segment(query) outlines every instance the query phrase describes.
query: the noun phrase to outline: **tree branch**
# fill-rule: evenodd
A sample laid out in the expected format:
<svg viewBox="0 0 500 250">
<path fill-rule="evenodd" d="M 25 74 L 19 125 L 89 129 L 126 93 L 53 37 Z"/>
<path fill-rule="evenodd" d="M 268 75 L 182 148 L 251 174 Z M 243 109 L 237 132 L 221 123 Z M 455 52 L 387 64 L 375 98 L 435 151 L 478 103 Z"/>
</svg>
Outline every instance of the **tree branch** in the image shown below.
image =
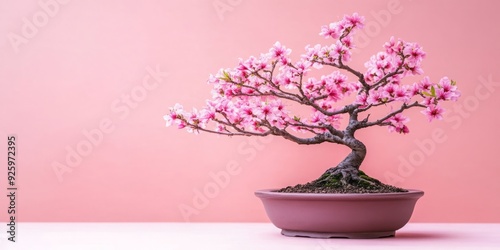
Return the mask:
<svg viewBox="0 0 500 250">
<path fill-rule="evenodd" d="M 405 103 L 397 110 L 390 113 L 384 117 L 375 121 L 371 122 L 368 122 L 367 119 L 366 119 L 362 121 L 358 124 L 356 129 L 364 128 L 377 125 L 387 125 L 389 124 L 385 124 L 386 120 L 394 116 L 399 113 L 403 112 L 404 110 L 409 109 L 415 107 L 423 107 L 425 108 L 427 106 L 418 103 L 418 101 L 415 101 L 415 102 L 409 105 Z"/>
<path fill-rule="evenodd" d="M 231 136 L 268 136 L 270 133 L 270 131 L 267 131 L 263 133 L 257 133 L 246 131 L 245 131 L 242 133 L 238 133 L 230 132 L 227 130 L 225 130 L 229 132 L 221 132 L 204 128 L 201 127 L 197 125 L 190 123 L 186 123 L 188 127 L 190 127 L 195 130 L 203 131 L 209 133 L 222 135 Z"/>
<path fill-rule="evenodd" d="M 318 125 L 314 125 L 306 124 L 300 121 L 295 121 L 298 123 L 287 123 L 287 125 L 292 126 L 301 127 L 305 127 L 313 129 L 325 129 L 327 130 L 340 141 L 341 141 L 344 136 L 344 134 L 343 132 L 336 129 L 331 125 L 330 124 Z"/>
<path fill-rule="evenodd" d="M 288 131 L 284 130 L 279 130 L 279 135 L 288 140 L 295 142 L 299 144 L 303 144 L 307 145 L 318 144 L 325 142 L 329 142 L 339 144 L 344 144 L 343 140 L 342 140 L 328 132 L 322 134 L 318 134 L 313 137 L 307 138 L 300 138 L 289 133 Z"/>
</svg>

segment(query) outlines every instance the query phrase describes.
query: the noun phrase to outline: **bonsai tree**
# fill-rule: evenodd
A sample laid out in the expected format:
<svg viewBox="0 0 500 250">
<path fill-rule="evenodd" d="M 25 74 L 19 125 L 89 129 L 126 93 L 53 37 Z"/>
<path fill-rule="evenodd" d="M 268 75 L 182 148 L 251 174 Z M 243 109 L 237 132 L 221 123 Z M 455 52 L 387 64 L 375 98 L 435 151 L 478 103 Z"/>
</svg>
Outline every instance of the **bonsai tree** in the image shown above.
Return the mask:
<svg viewBox="0 0 500 250">
<path fill-rule="evenodd" d="M 419 108 L 429 121 L 440 120 L 444 111 L 440 104 L 445 101 L 456 100 L 459 96 L 455 81 L 443 76 L 437 83 L 424 76 L 417 82 L 407 83 L 403 81 L 405 77 L 424 74 L 421 66 L 425 53 L 417 43 L 407 42 L 393 37 L 383 46 L 384 50 L 374 55 L 366 62 L 364 71 L 355 70 L 347 64 L 351 60 L 354 31 L 363 27 L 364 18 L 356 13 L 344 16 L 342 20 L 321 27 L 320 35 L 335 40 L 331 45 L 324 46 L 320 45 L 308 46 L 298 61 L 294 62 L 288 57 L 292 51 L 278 42 L 267 53 L 240 61 L 236 67 L 231 69 L 222 69 L 216 74 L 209 77 L 208 83 L 213 85 L 212 97 L 201 110 L 186 111 L 177 103 L 164 118 L 169 126 L 174 123 L 190 132 L 205 132 L 231 136 L 278 136 L 299 144 L 335 143 L 349 147 L 352 151 L 337 165 L 328 169 L 322 176 L 306 185 L 285 188 L 281 191 L 302 192 L 304 188 L 310 187 L 330 192 L 357 192 L 351 187 L 360 187 L 363 192 L 383 192 L 404 191 L 384 184 L 359 170 L 367 152 L 365 145 L 355 136 L 358 130 L 378 126 L 386 126 L 390 132 L 405 134 L 410 131 L 407 125 L 410 119 L 402 114 L 409 109 Z M 375 109 L 383 109 L 384 114 L 379 117 L 373 117 L 370 112 Z M 296 106 L 309 107 L 309 115 L 302 115 L 304 110 Z M 346 119 L 345 126 L 341 127 L 340 119 Z M 320 76 L 312 77 L 313 72 Z M 346 74 L 354 78 L 350 80 Z"/>
</svg>

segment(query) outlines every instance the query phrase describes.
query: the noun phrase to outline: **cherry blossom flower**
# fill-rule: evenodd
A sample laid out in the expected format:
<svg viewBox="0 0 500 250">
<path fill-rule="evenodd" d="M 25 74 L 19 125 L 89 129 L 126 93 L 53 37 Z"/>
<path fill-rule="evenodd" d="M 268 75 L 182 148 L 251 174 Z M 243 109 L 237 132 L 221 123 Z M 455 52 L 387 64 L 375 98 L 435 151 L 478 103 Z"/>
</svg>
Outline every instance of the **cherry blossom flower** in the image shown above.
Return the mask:
<svg viewBox="0 0 500 250">
<path fill-rule="evenodd" d="M 437 88 L 437 90 L 435 90 L 435 95 L 436 95 L 435 99 L 440 101 L 444 101 L 449 100 L 451 99 L 452 93 L 449 91 L 445 91 L 445 90 L 441 88 Z"/>
<path fill-rule="evenodd" d="M 416 96 L 420 94 L 421 92 L 421 88 L 419 84 L 417 83 L 413 83 L 415 84 L 412 84 L 409 90 L 409 93 L 410 97 Z"/>
<path fill-rule="evenodd" d="M 439 93 L 442 95 L 446 95 L 447 98 L 443 100 L 448 100 L 457 101 L 458 97 L 460 97 L 460 93 L 457 89 L 456 83 L 455 85 L 454 82 L 447 77 L 443 77 L 439 82 L 438 84 L 439 90 L 443 91 L 446 94 L 443 94 Z"/>
<path fill-rule="evenodd" d="M 371 91 L 370 94 L 367 99 L 367 103 L 370 104 L 378 104 L 386 102 L 388 99 L 388 97 L 381 91 Z"/>
<path fill-rule="evenodd" d="M 368 98 L 367 94 L 363 92 L 363 93 L 358 94 L 356 97 L 356 99 L 354 103 L 360 105 L 362 107 L 364 107 L 368 105 Z"/>
<path fill-rule="evenodd" d="M 402 46 L 402 45 L 401 41 L 396 41 L 396 39 L 392 36 L 389 41 L 384 44 L 384 47 L 387 53 L 390 54 L 395 54 L 401 50 Z"/>
<path fill-rule="evenodd" d="M 405 133 L 403 134 L 409 133 L 409 129 L 408 128 L 405 124 L 411 120 L 409 118 L 404 116 L 400 113 L 399 113 L 389 118 L 390 125 L 388 127 L 389 131 L 392 132 Z"/>
<path fill-rule="evenodd" d="M 395 100 L 401 101 L 405 102 L 409 100 L 410 97 L 407 84 L 406 86 L 400 86 L 396 85 L 394 93 L 394 96 L 393 96 Z"/>
<path fill-rule="evenodd" d="M 348 21 L 349 23 L 352 27 L 363 28 L 365 18 L 357 13 L 353 13 L 351 16 L 347 15 L 344 16 L 344 20 Z"/>
<path fill-rule="evenodd" d="M 429 120 L 430 121 L 432 121 L 434 119 L 441 120 L 443 117 L 444 109 L 436 105 L 432 105 L 431 103 L 425 110 L 421 111 L 422 113 L 426 115 Z"/>
<path fill-rule="evenodd" d="M 319 35 L 324 37 L 326 38 L 330 38 L 337 39 L 341 35 L 340 32 L 338 25 L 338 23 L 330 23 L 329 25 L 325 25 L 321 27 L 321 31 L 320 31 Z"/>
<path fill-rule="evenodd" d="M 427 91 L 430 90 L 430 89 L 433 84 L 431 82 L 429 77 L 428 76 L 424 77 L 419 83 L 419 86 L 421 90 Z"/>
</svg>

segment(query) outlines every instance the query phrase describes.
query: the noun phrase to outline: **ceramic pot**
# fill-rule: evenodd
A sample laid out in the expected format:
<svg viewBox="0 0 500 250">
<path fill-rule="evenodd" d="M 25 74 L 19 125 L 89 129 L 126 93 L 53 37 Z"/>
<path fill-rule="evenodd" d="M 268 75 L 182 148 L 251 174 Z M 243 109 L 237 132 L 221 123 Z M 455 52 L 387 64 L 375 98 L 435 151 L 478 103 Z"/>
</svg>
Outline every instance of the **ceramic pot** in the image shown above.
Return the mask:
<svg viewBox="0 0 500 250">
<path fill-rule="evenodd" d="M 404 226 L 409 220 L 418 199 L 423 196 L 424 192 L 419 190 L 412 190 L 402 193 L 349 194 L 322 194 L 300 193 L 281 193 L 268 189 L 256 191 L 255 195 L 262 200 L 267 214 L 272 223 L 282 230 L 282 234 L 286 236 L 298 236 L 318 238 L 374 238 L 395 236 L 395 231 Z"/>
</svg>

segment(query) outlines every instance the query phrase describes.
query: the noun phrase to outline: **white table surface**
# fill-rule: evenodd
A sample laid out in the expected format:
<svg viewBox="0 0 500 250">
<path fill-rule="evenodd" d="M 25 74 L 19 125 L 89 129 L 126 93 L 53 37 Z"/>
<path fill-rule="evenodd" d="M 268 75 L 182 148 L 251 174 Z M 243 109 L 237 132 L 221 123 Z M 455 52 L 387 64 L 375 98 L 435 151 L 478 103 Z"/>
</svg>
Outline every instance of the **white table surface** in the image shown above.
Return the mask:
<svg viewBox="0 0 500 250">
<path fill-rule="evenodd" d="M 291 237 L 282 236 L 279 229 L 268 223 L 19 223 L 15 243 L 8 241 L 6 230 L 0 231 L 0 250 L 18 249 L 27 250 L 55 250 L 59 249 L 72 250 L 83 249 L 87 250 L 114 249 L 120 250 L 135 249 L 145 250 L 154 249 L 165 249 L 169 250 L 186 249 L 215 249 L 220 250 L 231 249 L 238 250 L 242 249 L 255 250 L 297 250 L 301 249 L 314 250 L 367 249 L 493 249 L 500 250 L 500 224 L 448 224 L 410 223 L 396 233 L 396 237 L 376 239 L 318 239 Z"/>
</svg>

